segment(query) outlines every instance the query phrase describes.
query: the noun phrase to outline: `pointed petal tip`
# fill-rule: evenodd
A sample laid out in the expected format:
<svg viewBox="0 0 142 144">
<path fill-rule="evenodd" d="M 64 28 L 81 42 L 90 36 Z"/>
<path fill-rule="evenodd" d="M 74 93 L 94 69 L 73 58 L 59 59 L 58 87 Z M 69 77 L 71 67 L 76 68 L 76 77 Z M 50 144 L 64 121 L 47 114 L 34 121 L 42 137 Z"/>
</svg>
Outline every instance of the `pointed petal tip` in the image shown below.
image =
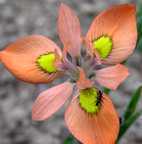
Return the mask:
<svg viewBox="0 0 142 144">
<path fill-rule="evenodd" d="M 37 117 L 33 111 L 32 112 L 32 121 L 43 121 L 41 119 Z"/>
<path fill-rule="evenodd" d="M 121 70 L 122 75 L 123 74 L 118 81 L 118 83 L 117 83 L 112 86 L 112 90 L 116 90 L 119 86 L 122 82 L 123 84 L 123 82 L 127 77 L 128 79 L 129 74 L 130 76 L 129 69 L 127 67 L 121 64 L 117 64 L 116 67 Z"/>
<path fill-rule="evenodd" d="M 137 37 L 136 18 L 136 6 L 133 4 L 121 4 L 119 5 L 115 5 L 110 7 L 99 14 L 93 21 L 86 36 L 86 38 L 88 41 L 88 43 L 97 38 L 103 35 L 107 35 L 112 37 L 113 41 L 113 47 L 112 52 L 111 52 L 109 57 L 104 60 L 106 64 L 117 64 L 122 62 L 128 58 L 133 52 L 135 48 Z M 129 35 L 127 37 L 123 35 L 125 33 L 129 33 Z"/>
<path fill-rule="evenodd" d="M 64 3 L 62 2 L 61 2 L 60 7 L 61 8 L 68 6 Z"/>
<path fill-rule="evenodd" d="M 130 9 L 136 10 L 136 5 L 131 3 L 127 4 L 124 4 Z"/>
<path fill-rule="evenodd" d="M 11 43 L 7 46 L 6 46 L 4 50 L 0 51 L 0 60 L 7 69 L 17 78 L 23 81 L 31 83 L 46 83 L 50 82 L 59 76 L 59 73 L 53 73 L 51 74 L 47 72 L 46 73 L 40 69 L 37 65 L 37 58 L 40 56 L 49 52 L 55 52 L 55 49 L 61 57 L 62 54 L 60 49 L 53 41 L 46 37 L 41 35 L 31 35 L 29 36 L 22 37 Z"/>
<path fill-rule="evenodd" d="M 116 8 L 123 8 L 127 10 L 131 10 L 129 11 L 133 10 L 132 11 L 136 10 L 136 5 L 131 3 L 125 3 L 127 4 L 123 4 L 115 5 L 109 8 L 109 9 Z"/>
<path fill-rule="evenodd" d="M 32 107 L 32 119 L 36 121 L 40 121 L 47 120 L 49 118 L 62 107 L 69 97 L 71 96 L 73 88 L 72 84 L 68 82 L 63 82 L 65 83 L 60 84 L 49 89 L 42 92 L 38 97 L 34 103 Z"/>
<path fill-rule="evenodd" d="M 136 14 L 136 5 L 131 3 L 127 3 L 129 4 L 121 4 L 117 6 L 120 7 L 121 9 L 121 7 L 125 9 L 125 10 L 133 13 L 134 14 Z"/>
<path fill-rule="evenodd" d="M 120 79 L 121 79 L 121 81 L 115 85 L 112 86 L 112 90 L 116 90 L 119 86 L 122 82 L 123 83 L 124 80 L 127 79 L 130 74 L 128 68 L 124 66 L 122 68 L 122 65 L 120 63 L 119 66 L 121 68 L 123 75 Z"/>
<path fill-rule="evenodd" d="M 112 90 L 116 90 L 121 83 L 129 76 L 129 71 L 127 67 L 121 64 L 116 64 L 118 65 L 108 67 L 97 71 L 96 74 L 96 80 L 102 85 Z"/>
<path fill-rule="evenodd" d="M 47 120 L 47 118 L 41 117 L 38 115 L 37 114 L 33 106 L 32 108 L 32 121 L 42 121 Z"/>
<path fill-rule="evenodd" d="M 61 40 L 64 46 L 69 53 L 74 57 L 78 56 L 80 54 L 81 42 L 81 29 L 79 20 L 76 14 L 72 8 L 67 5 L 63 3 L 61 3 L 59 10 L 57 25 L 58 33 Z"/>
<path fill-rule="evenodd" d="M 61 2 L 59 8 L 59 9 L 62 8 L 70 8 L 69 5 L 63 2 Z"/>
<path fill-rule="evenodd" d="M 71 9 L 68 5 L 62 2 L 59 7 L 59 16 L 62 11 L 66 11 L 67 9 Z"/>
</svg>

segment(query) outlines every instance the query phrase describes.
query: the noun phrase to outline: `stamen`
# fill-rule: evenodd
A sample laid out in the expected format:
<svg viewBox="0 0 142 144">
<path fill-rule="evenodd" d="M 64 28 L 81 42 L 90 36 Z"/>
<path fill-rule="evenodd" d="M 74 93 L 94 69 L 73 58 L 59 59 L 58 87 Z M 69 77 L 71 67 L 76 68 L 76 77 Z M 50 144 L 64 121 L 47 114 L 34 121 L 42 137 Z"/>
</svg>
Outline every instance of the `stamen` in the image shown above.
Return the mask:
<svg viewBox="0 0 142 144">
<path fill-rule="evenodd" d="M 112 50 L 112 44 L 113 46 L 112 39 L 108 36 L 102 36 L 97 39 L 93 41 L 93 48 L 96 49 L 102 59 L 104 59 L 108 57 Z"/>
<path fill-rule="evenodd" d="M 39 57 L 38 57 L 37 61 L 36 61 L 39 67 L 44 71 L 49 73 L 53 73 L 57 72 L 57 69 L 55 65 L 54 65 L 56 60 L 56 56 L 55 53 L 51 52 L 53 53 L 44 54 Z"/>
<path fill-rule="evenodd" d="M 101 104 L 101 100 L 102 94 L 101 96 L 99 92 L 96 88 L 92 87 L 94 88 L 89 88 L 82 90 L 80 90 L 79 101 L 81 108 L 87 112 L 87 113 L 92 114 L 97 114 L 95 113 L 99 112 Z"/>
</svg>

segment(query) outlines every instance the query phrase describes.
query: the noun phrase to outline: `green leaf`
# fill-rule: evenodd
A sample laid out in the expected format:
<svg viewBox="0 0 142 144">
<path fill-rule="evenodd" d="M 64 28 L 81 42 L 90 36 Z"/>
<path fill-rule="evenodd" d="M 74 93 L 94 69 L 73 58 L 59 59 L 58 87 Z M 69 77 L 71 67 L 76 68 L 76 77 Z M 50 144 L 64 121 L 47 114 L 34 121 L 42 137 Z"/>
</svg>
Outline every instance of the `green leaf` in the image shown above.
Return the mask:
<svg viewBox="0 0 142 144">
<path fill-rule="evenodd" d="M 138 50 L 142 51 L 142 15 L 141 15 L 137 17 L 137 28 L 138 34 L 137 45 L 136 46 L 137 50 Z"/>
<path fill-rule="evenodd" d="M 137 23 L 138 35 L 141 36 L 142 32 L 142 26 L 141 28 L 142 24 L 142 15 L 141 15 L 137 17 Z"/>
<path fill-rule="evenodd" d="M 112 91 L 110 89 L 106 88 L 104 88 L 103 91 L 105 94 L 108 94 Z"/>
<path fill-rule="evenodd" d="M 71 135 L 69 136 L 65 139 L 64 144 L 79 144 L 79 142 L 77 142 L 77 140 Z"/>
<path fill-rule="evenodd" d="M 140 38 L 138 39 L 140 40 L 138 40 L 136 49 L 141 52 L 142 52 L 142 37 Z"/>
<path fill-rule="evenodd" d="M 141 110 L 137 112 L 136 112 L 132 115 L 125 121 L 123 122 L 120 128 L 119 137 L 118 135 L 118 140 L 116 141 L 119 141 L 126 132 L 132 125 L 142 114 L 142 110 Z"/>
<path fill-rule="evenodd" d="M 142 39 L 141 41 L 142 37 L 142 8 L 141 4 L 138 4 L 137 9 L 138 7 L 137 16 L 137 29 L 138 33 L 137 46 L 136 47 L 138 48 L 135 48 L 141 52 L 142 52 Z"/>
<path fill-rule="evenodd" d="M 141 96 L 142 92 L 142 86 L 140 86 L 134 93 L 132 96 L 132 97 L 128 105 L 124 114 L 124 120 L 126 120 L 136 111 L 137 105 Z"/>
</svg>

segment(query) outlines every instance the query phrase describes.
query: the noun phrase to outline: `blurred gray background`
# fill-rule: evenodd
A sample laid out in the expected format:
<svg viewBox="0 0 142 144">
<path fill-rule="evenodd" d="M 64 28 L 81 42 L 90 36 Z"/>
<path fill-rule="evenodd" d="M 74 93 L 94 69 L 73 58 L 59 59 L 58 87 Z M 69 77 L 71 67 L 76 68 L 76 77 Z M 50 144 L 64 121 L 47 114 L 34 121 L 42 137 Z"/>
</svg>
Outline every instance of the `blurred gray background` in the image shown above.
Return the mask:
<svg viewBox="0 0 142 144">
<path fill-rule="evenodd" d="M 32 122 L 31 117 L 31 107 L 33 102 L 38 95 L 39 91 L 43 90 L 49 86 L 43 85 L 37 86 L 25 83 L 17 80 L 0 64 L 0 144 L 63 144 L 63 141 L 69 133 L 65 126 L 63 118 L 64 108 L 57 113 L 52 118 L 45 122 Z M 57 35 L 56 28 L 57 11 L 60 4 L 60 2 L 64 2 L 74 8 L 80 19 L 83 31 L 86 32 L 91 22 L 95 16 L 102 10 L 108 7 L 113 4 L 123 3 L 128 2 L 136 2 L 138 5 L 138 1 L 118 0 L 63 0 L 65 1 L 57 0 L 0 0 L 0 47 L 1 49 L 8 43 L 13 41 L 20 37 L 25 35 L 36 34 L 40 34 L 45 35 L 50 37 L 58 43 L 59 40 Z M 135 52 L 134 56 L 131 56 L 128 62 L 129 67 L 131 72 L 131 75 L 119 89 L 111 94 L 114 102 L 120 114 L 121 115 L 125 108 L 126 103 L 129 101 L 132 91 L 142 84 L 142 63 L 142 53 Z M 142 144 L 142 116 L 129 130 L 123 139 L 122 138 L 121 144 Z M 140 102 L 140 107 L 142 107 L 142 102 Z"/>
</svg>

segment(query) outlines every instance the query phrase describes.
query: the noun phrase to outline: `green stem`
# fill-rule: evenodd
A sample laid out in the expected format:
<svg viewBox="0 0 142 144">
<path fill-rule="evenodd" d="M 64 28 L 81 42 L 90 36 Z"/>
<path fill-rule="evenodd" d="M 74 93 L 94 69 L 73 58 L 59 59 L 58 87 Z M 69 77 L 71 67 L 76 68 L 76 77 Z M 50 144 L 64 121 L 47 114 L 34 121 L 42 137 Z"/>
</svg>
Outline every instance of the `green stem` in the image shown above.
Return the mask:
<svg viewBox="0 0 142 144">
<path fill-rule="evenodd" d="M 82 144 L 80 142 L 75 139 L 72 135 L 70 135 L 64 140 L 64 144 Z"/>
</svg>

